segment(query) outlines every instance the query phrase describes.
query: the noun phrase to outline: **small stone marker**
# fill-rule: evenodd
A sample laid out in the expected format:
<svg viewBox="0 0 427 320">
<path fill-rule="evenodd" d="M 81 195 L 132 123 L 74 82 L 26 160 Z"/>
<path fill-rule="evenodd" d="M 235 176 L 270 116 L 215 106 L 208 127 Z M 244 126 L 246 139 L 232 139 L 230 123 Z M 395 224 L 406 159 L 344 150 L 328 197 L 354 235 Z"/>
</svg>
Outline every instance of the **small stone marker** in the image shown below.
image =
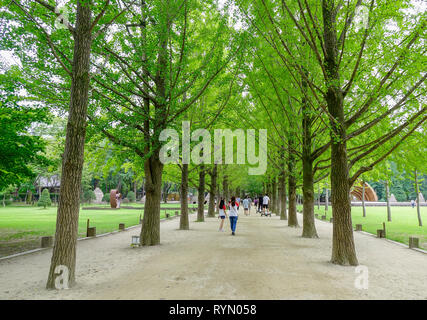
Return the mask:
<svg viewBox="0 0 427 320">
<path fill-rule="evenodd" d="M 88 227 L 87 230 L 87 236 L 90 237 L 95 237 L 96 235 L 96 227 Z"/>
<path fill-rule="evenodd" d="M 45 248 L 50 247 L 53 245 L 53 237 L 51 236 L 45 236 L 41 237 L 41 248 Z"/>
<path fill-rule="evenodd" d="M 120 223 L 119 225 L 119 229 L 120 231 L 124 231 L 125 229 L 125 224 L 124 223 Z"/>
<path fill-rule="evenodd" d="M 326 215 L 322 215 L 321 219 L 324 220 L 326 220 Z"/>
<path fill-rule="evenodd" d="M 329 221 L 331 222 L 329 223 L 333 223 L 333 218 L 331 217 Z"/>
<path fill-rule="evenodd" d="M 179 216 L 179 211 L 175 211 L 175 216 Z"/>
<path fill-rule="evenodd" d="M 385 233 L 383 229 L 377 229 L 377 237 L 380 238 L 385 238 Z"/>
<path fill-rule="evenodd" d="M 362 224 L 356 224 L 356 231 L 362 231 Z"/>
<path fill-rule="evenodd" d="M 419 248 L 419 238 L 417 237 L 409 237 L 409 248 Z"/>
<path fill-rule="evenodd" d="M 171 214 L 167 213 L 165 215 L 167 220 L 168 218 L 169 220 L 170 215 Z"/>
</svg>

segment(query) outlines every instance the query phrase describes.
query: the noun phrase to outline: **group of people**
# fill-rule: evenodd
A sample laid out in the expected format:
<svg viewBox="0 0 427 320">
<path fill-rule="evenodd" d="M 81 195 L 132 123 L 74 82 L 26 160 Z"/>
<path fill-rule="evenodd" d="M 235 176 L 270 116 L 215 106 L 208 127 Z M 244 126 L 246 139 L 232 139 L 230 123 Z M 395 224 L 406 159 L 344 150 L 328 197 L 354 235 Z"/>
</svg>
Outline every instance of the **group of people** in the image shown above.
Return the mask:
<svg viewBox="0 0 427 320">
<path fill-rule="evenodd" d="M 239 208 L 241 203 L 243 207 L 245 216 L 250 215 L 250 211 L 252 203 L 252 199 L 247 195 L 241 202 L 241 199 L 233 196 L 227 206 L 225 201 L 222 197 L 218 205 L 219 212 L 218 218 L 221 219 L 219 231 L 224 232 L 224 222 L 227 216 L 227 209 L 230 223 L 231 235 L 235 235 L 236 228 L 238 217 Z M 258 198 L 255 198 L 254 203 L 256 209 L 258 204 L 258 211 L 263 215 L 268 215 L 268 207 L 270 199 L 266 193 L 265 195 Z"/>
</svg>

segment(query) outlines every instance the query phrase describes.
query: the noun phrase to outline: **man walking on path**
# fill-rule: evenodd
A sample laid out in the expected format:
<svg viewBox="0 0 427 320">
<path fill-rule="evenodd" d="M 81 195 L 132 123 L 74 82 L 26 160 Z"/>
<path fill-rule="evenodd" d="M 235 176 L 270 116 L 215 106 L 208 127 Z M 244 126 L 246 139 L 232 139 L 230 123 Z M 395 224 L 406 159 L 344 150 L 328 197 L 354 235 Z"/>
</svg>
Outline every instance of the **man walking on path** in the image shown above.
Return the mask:
<svg viewBox="0 0 427 320">
<path fill-rule="evenodd" d="M 266 193 L 265 196 L 264 196 L 262 201 L 263 205 L 262 206 L 263 210 L 263 214 L 266 215 L 266 210 L 268 214 L 268 206 L 270 199 Z"/>
<path fill-rule="evenodd" d="M 247 195 L 243 201 L 243 205 L 244 211 L 245 216 L 249 215 L 249 200 Z"/>
</svg>

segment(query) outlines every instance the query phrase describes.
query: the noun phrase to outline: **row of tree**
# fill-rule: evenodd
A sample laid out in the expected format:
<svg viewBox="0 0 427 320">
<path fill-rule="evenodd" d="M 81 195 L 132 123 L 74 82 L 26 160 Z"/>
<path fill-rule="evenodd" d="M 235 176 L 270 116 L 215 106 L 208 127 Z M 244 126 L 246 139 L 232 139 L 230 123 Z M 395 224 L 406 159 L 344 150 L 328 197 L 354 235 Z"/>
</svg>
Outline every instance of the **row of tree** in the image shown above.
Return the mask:
<svg viewBox="0 0 427 320">
<path fill-rule="evenodd" d="M 54 1 L 23 1 L 3 1 L 1 46 L 12 52 L 21 63 L 7 70 L 2 88 L 14 104 L 31 100 L 33 109 L 47 108 L 67 120 L 63 150 L 60 154 L 61 184 L 54 246 L 47 288 L 55 288 L 55 269 L 59 264 L 69 267 L 69 284 L 75 281 L 76 247 L 80 191 L 85 165 L 107 173 L 111 163 L 134 173 L 140 184 L 143 180 L 146 197 L 140 240 L 143 246 L 160 244 L 160 204 L 163 181 L 179 181 L 181 204 L 180 229 L 189 230 L 188 203 L 189 186 L 197 188 L 200 197 L 209 191 L 208 217 L 215 214 L 214 198 L 265 192 L 272 195 L 273 209 L 292 227 L 298 227 L 296 209 L 298 188 L 302 186 L 303 212 L 302 237 L 318 238 L 314 222 L 315 184 L 321 182 L 330 191 L 334 222 L 331 262 L 343 265 L 357 265 L 351 220 L 350 189 L 358 179 L 379 180 L 387 176 L 388 159 L 403 167 L 401 171 L 427 172 L 424 164 L 426 107 L 425 98 L 425 13 L 418 12 L 410 0 L 351 0 L 346 2 L 330 0 L 308 0 L 284 1 L 244 0 L 228 1 L 222 6 L 215 1 L 184 0 L 151 2 L 142 0 L 70 1 L 61 12 Z M 192 138 L 192 154 L 205 157 L 207 150 L 191 132 L 202 129 L 227 128 L 243 128 L 268 129 L 267 145 L 258 146 L 268 150 L 268 169 L 264 176 L 249 176 L 246 165 L 203 163 L 199 165 L 188 164 L 186 147 L 181 146 L 182 156 L 173 164 L 164 165 L 159 156 L 161 131 L 167 128 L 177 128 L 181 138 Z M 198 220 L 204 221 L 203 200 L 199 198 Z M 189 130 L 181 128 L 184 120 L 190 122 Z"/>
</svg>

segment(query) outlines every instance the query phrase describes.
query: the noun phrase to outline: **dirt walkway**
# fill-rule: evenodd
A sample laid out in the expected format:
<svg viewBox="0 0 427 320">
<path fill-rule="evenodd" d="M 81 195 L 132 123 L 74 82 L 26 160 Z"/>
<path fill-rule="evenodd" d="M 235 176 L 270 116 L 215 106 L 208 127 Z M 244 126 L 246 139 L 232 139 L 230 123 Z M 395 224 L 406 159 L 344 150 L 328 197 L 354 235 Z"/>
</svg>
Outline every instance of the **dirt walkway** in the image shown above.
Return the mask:
<svg viewBox="0 0 427 320">
<path fill-rule="evenodd" d="M 78 284 L 70 290 L 48 291 L 44 289 L 51 255 L 51 250 L 0 261 L 0 299 L 427 299 L 427 256 L 381 239 L 377 239 L 360 233 L 355 233 L 356 247 L 360 264 L 369 267 L 369 290 L 356 289 L 354 283 L 357 275 L 354 267 L 342 267 L 330 263 L 332 226 L 329 222 L 315 221 L 320 239 L 304 239 L 300 237 L 301 229 L 287 228 L 287 221 L 280 221 L 278 217 L 267 218 L 254 215 L 247 217 L 240 215 L 237 227 L 237 235 L 233 238 L 228 231 L 223 233 L 217 232 L 218 218 L 207 218 L 205 223 L 194 222 L 195 216 L 191 217 L 191 231 L 178 231 L 179 220 L 175 219 L 161 222 L 161 246 L 133 249 L 129 247 L 131 235 L 140 233 L 138 228 L 109 236 L 78 242 L 77 275 Z"/>
</svg>

